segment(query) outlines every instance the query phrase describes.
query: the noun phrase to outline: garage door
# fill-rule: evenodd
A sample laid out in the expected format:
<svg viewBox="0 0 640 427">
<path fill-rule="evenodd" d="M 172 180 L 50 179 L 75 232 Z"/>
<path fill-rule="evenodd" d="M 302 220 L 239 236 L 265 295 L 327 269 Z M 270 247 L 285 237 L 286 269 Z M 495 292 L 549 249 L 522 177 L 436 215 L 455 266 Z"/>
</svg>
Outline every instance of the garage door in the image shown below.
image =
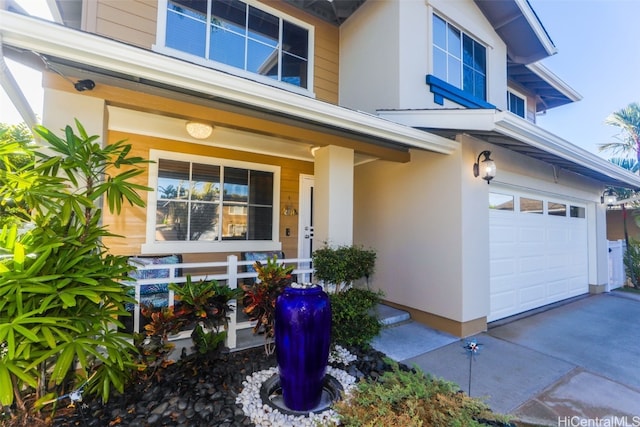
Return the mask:
<svg viewBox="0 0 640 427">
<path fill-rule="evenodd" d="M 585 204 L 537 194 L 497 189 L 490 194 L 490 314 L 487 321 L 493 321 L 588 292 L 588 236 Z"/>
</svg>

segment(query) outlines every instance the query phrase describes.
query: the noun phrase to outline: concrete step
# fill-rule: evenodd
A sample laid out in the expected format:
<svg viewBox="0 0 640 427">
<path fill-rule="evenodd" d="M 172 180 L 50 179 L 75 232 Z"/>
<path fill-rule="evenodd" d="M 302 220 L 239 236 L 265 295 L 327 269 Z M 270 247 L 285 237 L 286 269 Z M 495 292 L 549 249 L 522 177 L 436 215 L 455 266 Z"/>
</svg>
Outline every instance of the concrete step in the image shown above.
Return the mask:
<svg viewBox="0 0 640 427">
<path fill-rule="evenodd" d="M 378 304 L 375 309 L 376 315 L 379 320 L 385 327 L 396 326 L 403 323 L 407 322 L 411 320 L 410 315 L 408 312 L 383 304 Z"/>
</svg>

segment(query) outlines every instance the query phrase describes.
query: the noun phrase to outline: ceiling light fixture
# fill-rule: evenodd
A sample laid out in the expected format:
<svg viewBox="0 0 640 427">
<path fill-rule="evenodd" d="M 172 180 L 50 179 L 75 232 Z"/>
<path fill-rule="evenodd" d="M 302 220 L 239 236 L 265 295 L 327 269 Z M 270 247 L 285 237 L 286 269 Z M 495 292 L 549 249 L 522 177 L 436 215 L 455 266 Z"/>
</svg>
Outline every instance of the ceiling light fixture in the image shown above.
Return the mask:
<svg viewBox="0 0 640 427">
<path fill-rule="evenodd" d="M 186 129 L 189 135 L 197 139 L 204 139 L 208 138 L 211 134 L 213 129 L 212 125 L 205 123 L 193 121 L 186 121 Z"/>
</svg>

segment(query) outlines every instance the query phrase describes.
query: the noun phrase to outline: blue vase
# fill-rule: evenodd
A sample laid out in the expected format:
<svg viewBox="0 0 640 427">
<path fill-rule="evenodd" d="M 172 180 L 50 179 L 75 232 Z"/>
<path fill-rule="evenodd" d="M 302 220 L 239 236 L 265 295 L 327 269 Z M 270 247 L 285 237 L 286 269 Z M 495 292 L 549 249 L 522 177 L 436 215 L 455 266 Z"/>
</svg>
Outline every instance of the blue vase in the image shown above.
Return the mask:
<svg viewBox="0 0 640 427">
<path fill-rule="evenodd" d="M 289 409 L 297 411 L 308 411 L 317 407 L 321 400 L 330 347 L 331 319 L 331 309 L 328 295 L 318 285 L 310 288 L 286 288 L 276 301 L 275 322 L 275 332 L 276 354 L 279 369 L 280 383 L 284 403 Z"/>
</svg>

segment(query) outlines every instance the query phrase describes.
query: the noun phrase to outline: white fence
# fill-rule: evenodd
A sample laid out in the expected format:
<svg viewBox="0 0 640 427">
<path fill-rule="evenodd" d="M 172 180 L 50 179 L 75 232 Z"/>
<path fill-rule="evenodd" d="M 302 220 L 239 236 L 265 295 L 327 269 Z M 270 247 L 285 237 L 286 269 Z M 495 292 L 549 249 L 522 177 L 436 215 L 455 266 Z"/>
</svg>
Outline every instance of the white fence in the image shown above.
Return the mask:
<svg viewBox="0 0 640 427">
<path fill-rule="evenodd" d="M 139 279 L 126 283 L 134 288 L 134 295 L 137 302 L 132 308 L 132 331 L 140 332 L 141 315 L 140 310 L 140 302 L 144 299 L 146 290 L 152 288 L 155 295 L 160 295 L 164 302 L 159 305 L 174 306 L 174 293 L 167 287 L 169 283 L 184 283 L 189 275 L 192 281 L 207 280 L 214 279 L 219 282 L 227 284 L 230 288 L 235 289 L 246 279 L 256 278 L 258 274 L 254 271 L 248 271 L 248 266 L 252 266 L 255 261 L 239 261 L 237 256 L 231 255 L 223 262 L 185 263 L 163 264 L 143 264 L 136 262 L 135 258 L 130 261 L 136 268 L 138 273 L 145 272 L 159 271 L 163 274 L 140 275 L 143 277 L 148 276 L 158 276 L 154 278 Z M 255 323 L 248 321 L 238 321 L 238 317 L 242 317 L 242 313 L 238 313 L 236 300 L 229 303 L 235 310 L 231 314 L 228 327 L 227 346 L 231 349 L 237 348 L 236 334 L 238 330 L 252 328 Z M 311 267 L 311 259 L 283 259 L 277 261 L 288 266 L 296 266 L 292 273 L 301 282 L 309 282 L 313 271 Z M 177 339 L 189 336 L 190 331 L 177 335 Z M 215 273 L 199 274 L 194 272 L 210 271 Z"/>
<path fill-rule="evenodd" d="M 608 241 L 608 270 L 609 276 L 607 292 L 624 285 L 626 280 L 626 276 L 624 264 L 624 258 L 626 247 L 625 240 L 618 240 L 616 241 Z"/>
</svg>

